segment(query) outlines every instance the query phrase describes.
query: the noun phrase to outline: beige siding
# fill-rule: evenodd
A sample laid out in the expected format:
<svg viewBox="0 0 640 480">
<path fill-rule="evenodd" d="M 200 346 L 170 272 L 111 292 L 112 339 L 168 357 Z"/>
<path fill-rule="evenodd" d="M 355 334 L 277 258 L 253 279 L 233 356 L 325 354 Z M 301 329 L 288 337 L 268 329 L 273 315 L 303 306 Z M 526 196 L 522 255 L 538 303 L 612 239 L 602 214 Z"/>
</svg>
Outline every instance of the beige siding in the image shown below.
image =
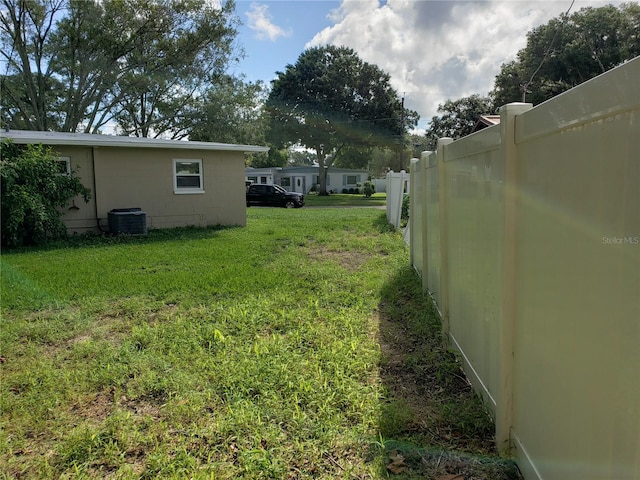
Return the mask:
<svg viewBox="0 0 640 480">
<path fill-rule="evenodd" d="M 55 151 L 61 155 L 70 157 L 72 166 L 76 170 L 84 185 L 92 190 L 92 198 L 87 205 L 82 199 L 73 200 L 78 209 L 66 210 L 64 220 L 71 232 L 80 232 L 107 228 L 109 210 L 123 208 L 140 208 L 145 212 L 148 228 L 162 228 L 193 225 L 199 226 L 216 225 L 246 225 L 246 215 L 244 177 L 244 157 L 242 152 L 172 149 L 112 147 L 74 147 L 56 146 Z M 202 159 L 204 193 L 194 194 L 174 194 L 173 159 Z"/>
<path fill-rule="evenodd" d="M 53 147 L 54 151 L 65 157 L 69 157 L 72 171 L 79 177 L 83 185 L 91 190 L 91 198 L 87 204 L 81 196 L 74 198 L 64 210 L 64 214 L 63 219 L 70 232 L 83 233 L 87 231 L 97 231 L 96 212 L 96 200 L 94 178 L 94 173 L 91 149 L 86 147 L 70 147 Z"/>
</svg>

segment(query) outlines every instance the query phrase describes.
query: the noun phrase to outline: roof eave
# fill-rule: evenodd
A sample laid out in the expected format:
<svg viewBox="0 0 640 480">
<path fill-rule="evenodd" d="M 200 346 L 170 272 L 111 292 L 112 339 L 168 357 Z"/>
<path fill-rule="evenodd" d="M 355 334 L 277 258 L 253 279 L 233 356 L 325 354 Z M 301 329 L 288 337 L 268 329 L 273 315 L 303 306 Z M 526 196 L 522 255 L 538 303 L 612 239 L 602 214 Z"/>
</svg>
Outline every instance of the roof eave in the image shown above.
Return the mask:
<svg viewBox="0 0 640 480">
<path fill-rule="evenodd" d="M 17 144 L 41 143 L 46 145 L 65 146 L 106 147 L 120 147 L 135 148 L 172 149 L 226 151 L 237 151 L 245 153 L 269 152 L 269 147 L 262 146 L 230 144 L 207 142 L 156 139 L 107 135 L 85 134 L 62 134 L 54 132 L 9 131 L 0 131 L 0 138 L 10 139 Z"/>
</svg>

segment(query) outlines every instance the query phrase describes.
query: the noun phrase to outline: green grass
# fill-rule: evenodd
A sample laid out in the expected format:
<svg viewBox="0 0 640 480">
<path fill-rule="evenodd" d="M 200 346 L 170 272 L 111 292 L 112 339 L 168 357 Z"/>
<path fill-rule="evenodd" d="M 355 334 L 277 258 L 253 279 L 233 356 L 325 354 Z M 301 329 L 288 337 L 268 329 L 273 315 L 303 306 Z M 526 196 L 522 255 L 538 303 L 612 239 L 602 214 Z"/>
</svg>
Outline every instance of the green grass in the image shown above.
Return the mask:
<svg viewBox="0 0 640 480">
<path fill-rule="evenodd" d="M 341 206 L 359 206 L 380 207 L 386 205 L 386 193 L 375 193 L 370 197 L 366 197 L 361 194 L 333 194 L 326 196 L 320 196 L 314 193 L 311 193 L 305 196 L 305 204 L 308 206 L 332 206 L 336 207 Z"/>
<path fill-rule="evenodd" d="M 153 230 L 147 237 L 102 237 L 74 239 L 41 249 L 3 252 L 0 349 L 0 478 L 274 478 L 386 478 L 401 451 L 406 469 L 397 478 L 421 478 L 448 473 L 443 468 L 473 469 L 476 479 L 508 479 L 513 465 L 497 458 L 491 446 L 491 423 L 466 383 L 460 384 L 460 369 L 454 357 L 440 347 L 438 321 L 409 264 L 407 251 L 398 235 L 387 227 L 384 213 L 373 209 L 286 209 L 251 208 L 247 228 Z"/>
</svg>

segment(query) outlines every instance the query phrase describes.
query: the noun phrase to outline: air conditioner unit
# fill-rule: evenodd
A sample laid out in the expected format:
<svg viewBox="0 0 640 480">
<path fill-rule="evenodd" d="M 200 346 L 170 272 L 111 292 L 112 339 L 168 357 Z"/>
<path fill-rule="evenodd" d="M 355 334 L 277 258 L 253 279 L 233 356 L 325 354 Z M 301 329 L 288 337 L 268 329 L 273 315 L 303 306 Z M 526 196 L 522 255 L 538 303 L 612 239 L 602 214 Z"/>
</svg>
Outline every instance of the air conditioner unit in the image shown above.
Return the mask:
<svg viewBox="0 0 640 480">
<path fill-rule="evenodd" d="M 124 209 L 113 209 L 108 212 L 108 222 L 109 232 L 113 234 L 147 235 L 146 214 L 139 208 L 126 208 Z"/>
</svg>

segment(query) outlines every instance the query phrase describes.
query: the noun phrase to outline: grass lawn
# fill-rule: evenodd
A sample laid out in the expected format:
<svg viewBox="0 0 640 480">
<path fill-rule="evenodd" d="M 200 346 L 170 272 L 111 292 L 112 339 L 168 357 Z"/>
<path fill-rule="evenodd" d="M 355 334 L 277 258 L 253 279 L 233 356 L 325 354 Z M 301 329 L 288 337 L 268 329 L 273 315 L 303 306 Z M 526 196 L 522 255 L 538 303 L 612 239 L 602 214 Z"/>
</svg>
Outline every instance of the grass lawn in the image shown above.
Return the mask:
<svg viewBox="0 0 640 480">
<path fill-rule="evenodd" d="M 413 270 L 401 238 L 387 227 L 384 212 L 374 209 L 295 209 L 250 208 L 247 228 L 153 230 L 147 237 L 76 239 L 41 250 L 2 252 L 2 322 L 0 326 L 0 478 L 69 478 L 322 479 L 433 478 L 516 479 L 517 472 L 512 462 L 497 458 L 491 444 L 492 424 L 466 382 L 453 355 L 440 347 L 440 326 Z"/>
</svg>

